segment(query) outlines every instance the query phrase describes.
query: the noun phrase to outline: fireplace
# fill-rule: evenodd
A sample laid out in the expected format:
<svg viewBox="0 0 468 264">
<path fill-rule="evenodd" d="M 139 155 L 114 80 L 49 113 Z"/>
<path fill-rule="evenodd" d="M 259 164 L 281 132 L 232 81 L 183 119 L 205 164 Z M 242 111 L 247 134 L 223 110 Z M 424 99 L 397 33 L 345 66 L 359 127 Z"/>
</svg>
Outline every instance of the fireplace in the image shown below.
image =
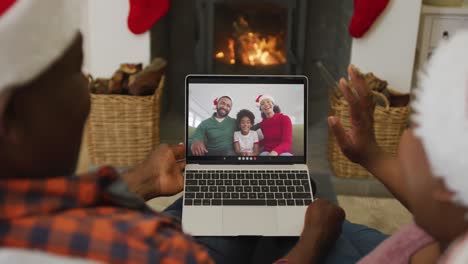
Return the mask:
<svg viewBox="0 0 468 264">
<path fill-rule="evenodd" d="M 313 123 L 327 113 L 328 105 L 324 99 L 328 98 L 328 86 L 324 83 L 316 66 L 316 61 L 322 61 L 337 76 L 344 76 L 349 61 L 351 42 L 347 28 L 352 12 L 353 1 L 332 0 L 322 1 L 286 0 L 171 0 L 171 6 L 168 14 L 155 24 L 151 30 L 151 57 L 164 57 L 168 62 L 166 85 L 163 101 L 163 117 L 168 118 L 168 122 L 182 123 L 181 129 L 170 130 L 173 138 L 184 138 L 183 122 L 184 114 L 185 78 L 187 74 L 303 74 L 309 78 L 309 94 L 310 104 L 309 123 Z M 242 60 L 242 55 L 237 50 L 250 50 L 247 48 L 229 47 L 229 39 L 236 41 L 235 35 L 241 36 L 243 31 L 247 33 L 247 43 L 274 47 L 273 52 L 282 52 L 286 60 L 283 60 L 281 55 L 271 55 L 279 57 L 272 63 L 266 55 L 254 53 L 249 61 L 249 55 Z M 224 58 L 216 58 L 219 52 L 223 52 Z M 234 23 L 241 27 L 237 32 Z M 252 32 L 252 39 L 249 39 L 248 32 Z M 236 61 L 231 64 L 232 56 Z M 272 48 L 266 48 L 269 54 Z M 228 55 L 234 49 L 234 55 Z M 268 63 L 259 64 L 262 60 Z"/>
<path fill-rule="evenodd" d="M 302 74 L 305 36 L 305 20 L 306 0 L 287 1 L 279 0 L 196 0 L 196 34 L 195 59 L 198 72 L 224 74 Z"/>
</svg>

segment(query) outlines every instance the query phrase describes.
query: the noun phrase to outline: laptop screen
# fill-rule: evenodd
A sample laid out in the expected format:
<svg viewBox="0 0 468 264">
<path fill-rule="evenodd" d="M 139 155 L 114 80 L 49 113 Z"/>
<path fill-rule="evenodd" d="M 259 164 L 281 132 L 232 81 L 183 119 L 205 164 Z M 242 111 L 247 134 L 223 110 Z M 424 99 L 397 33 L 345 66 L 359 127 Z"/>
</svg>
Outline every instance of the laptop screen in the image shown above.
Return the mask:
<svg viewBox="0 0 468 264">
<path fill-rule="evenodd" d="M 306 163 L 307 129 L 307 78 L 303 76 L 249 76 L 189 75 L 186 79 L 186 147 L 187 163 L 216 164 L 279 164 Z"/>
</svg>

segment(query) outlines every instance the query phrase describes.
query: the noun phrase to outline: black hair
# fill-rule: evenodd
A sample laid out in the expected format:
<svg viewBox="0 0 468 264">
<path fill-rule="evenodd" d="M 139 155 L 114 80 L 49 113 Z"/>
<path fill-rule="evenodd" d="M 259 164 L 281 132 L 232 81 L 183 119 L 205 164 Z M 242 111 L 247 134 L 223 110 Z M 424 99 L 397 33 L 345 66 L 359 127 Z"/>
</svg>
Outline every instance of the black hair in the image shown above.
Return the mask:
<svg viewBox="0 0 468 264">
<path fill-rule="evenodd" d="M 228 96 L 222 96 L 217 99 L 217 104 L 219 104 L 219 101 L 223 98 L 228 98 L 231 102 L 232 104 L 232 99 Z"/>
<path fill-rule="evenodd" d="M 252 125 L 253 127 L 254 123 L 255 117 L 253 113 L 250 111 L 246 109 L 241 109 L 237 114 L 236 119 L 238 130 L 240 130 L 240 126 L 241 120 L 243 117 L 247 117 L 249 118 Z"/>
<path fill-rule="evenodd" d="M 274 105 L 273 108 L 274 113 L 281 113 L 280 107 L 278 105 Z M 266 117 L 266 116 L 261 110 L 260 108 L 261 116 L 264 120 Z"/>
</svg>

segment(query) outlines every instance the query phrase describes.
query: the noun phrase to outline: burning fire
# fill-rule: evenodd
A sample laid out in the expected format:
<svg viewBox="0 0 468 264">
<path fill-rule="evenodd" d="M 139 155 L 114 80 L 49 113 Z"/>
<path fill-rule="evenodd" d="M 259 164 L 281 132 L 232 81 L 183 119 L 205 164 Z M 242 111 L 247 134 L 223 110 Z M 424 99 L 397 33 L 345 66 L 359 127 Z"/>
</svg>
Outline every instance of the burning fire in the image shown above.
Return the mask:
<svg viewBox="0 0 468 264">
<path fill-rule="evenodd" d="M 283 64 L 287 61 L 284 53 L 278 46 L 279 36 L 275 36 L 269 35 L 265 37 L 258 32 L 253 32 L 249 26 L 248 22 L 242 17 L 239 17 L 237 21 L 232 24 L 235 30 L 234 34 L 234 38 L 228 38 L 227 48 L 223 51 L 219 51 L 215 54 L 215 58 L 229 64 L 236 64 L 238 58 L 242 64 L 254 66 L 263 65 L 272 65 Z"/>
</svg>

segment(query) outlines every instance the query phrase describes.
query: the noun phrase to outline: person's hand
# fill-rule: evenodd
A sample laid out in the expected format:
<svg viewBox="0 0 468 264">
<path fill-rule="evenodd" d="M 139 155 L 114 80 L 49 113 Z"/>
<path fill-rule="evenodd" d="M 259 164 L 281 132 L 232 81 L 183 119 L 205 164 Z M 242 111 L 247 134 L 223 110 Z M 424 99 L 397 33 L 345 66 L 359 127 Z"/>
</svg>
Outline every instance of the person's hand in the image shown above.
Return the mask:
<svg viewBox="0 0 468 264">
<path fill-rule="evenodd" d="M 269 156 L 278 156 L 278 153 L 275 151 L 271 151 L 269 154 Z"/>
<path fill-rule="evenodd" d="M 317 199 L 309 205 L 306 212 L 303 230 L 299 241 L 296 245 L 290 252 L 287 257 L 291 263 L 314 263 L 319 262 L 321 258 L 325 255 L 334 244 L 341 233 L 342 224 L 345 218 L 345 214 L 343 209 L 323 199 Z"/>
<path fill-rule="evenodd" d="M 349 131 L 345 131 L 338 117 L 332 116 L 328 117 L 328 122 L 344 155 L 351 161 L 365 166 L 366 162 L 375 157 L 380 151 L 376 141 L 374 130 L 374 118 L 375 100 L 372 92 L 368 87 L 366 82 L 359 70 L 352 65 L 348 66 L 348 73 L 353 84 L 354 91 L 343 78 L 340 80 L 339 87 L 350 107 L 350 118 L 351 128 Z"/>
<path fill-rule="evenodd" d="M 183 173 L 186 164 L 185 159 L 185 144 L 171 145 L 162 144 L 152 152 L 148 158 L 139 165 L 123 175 L 131 190 L 142 197 L 146 200 L 161 196 L 169 196 L 174 195 L 182 191 L 184 182 Z"/>
<path fill-rule="evenodd" d="M 204 156 L 208 151 L 206 147 L 202 141 L 197 141 L 199 140 L 195 141 L 191 144 L 191 151 L 192 155 L 197 156 Z"/>
<path fill-rule="evenodd" d="M 338 238 L 341 233 L 342 224 L 345 218 L 345 213 L 343 209 L 325 199 L 316 199 L 308 206 L 305 218 L 303 231 L 301 235 L 301 240 L 311 242 L 318 239 L 323 242 L 321 245 L 328 249 Z"/>
</svg>

